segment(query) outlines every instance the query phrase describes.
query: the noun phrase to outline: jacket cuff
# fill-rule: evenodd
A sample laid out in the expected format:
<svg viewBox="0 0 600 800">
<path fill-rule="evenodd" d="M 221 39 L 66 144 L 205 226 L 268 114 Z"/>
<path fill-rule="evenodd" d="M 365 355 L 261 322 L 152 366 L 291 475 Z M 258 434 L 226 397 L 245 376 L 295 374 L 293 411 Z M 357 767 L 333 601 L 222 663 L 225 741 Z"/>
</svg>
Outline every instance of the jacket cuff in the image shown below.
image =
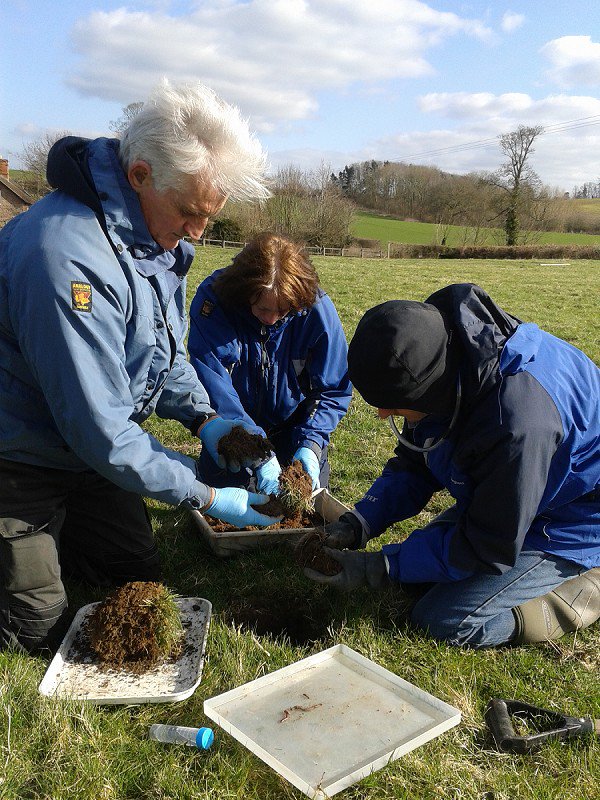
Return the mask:
<svg viewBox="0 0 600 800">
<path fill-rule="evenodd" d="M 311 440 L 306 440 L 299 443 L 296 449 L 298 449 L 301 447 L 305 447 L 309 449 L 315 453 L 320 464 L 321 459 L 322 449 L 318 444 Z"/>
</svg>

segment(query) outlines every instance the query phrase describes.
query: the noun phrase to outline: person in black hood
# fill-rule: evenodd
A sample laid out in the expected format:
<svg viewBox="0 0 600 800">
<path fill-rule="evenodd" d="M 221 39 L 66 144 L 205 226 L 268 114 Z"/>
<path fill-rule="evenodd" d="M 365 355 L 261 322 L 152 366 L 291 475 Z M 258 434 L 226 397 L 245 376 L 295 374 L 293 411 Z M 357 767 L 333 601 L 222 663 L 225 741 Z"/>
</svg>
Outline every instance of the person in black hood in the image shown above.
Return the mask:
<svg viewBox="0 0 600 800">
<path fill-rule="evenodd" d="M 348 377 L 367 403 L 377 408 L 379 418 L 388 419 L 399 442 L 394 456 L 363 498 L 337 522 L 326 526 L 326 549 L 343 567 L 334 577 L 306 568 L 304 574 L 316 581 L 351 590 L 365 585 L 375 589 L 399 584 L 416 598 L 411 613 L 411 621 L 437 638 L 461 646 L 485 647 L 550 639 L 594 623 L 600 615 L 600 372 L 594 363 L 578 349 L 501 309 L 478 285 L 460 284 L 444 288 L 422 302 L 391 300 L 368 310 L 359 323 L 348 348 Z M 451 493 L 455 504 L 400 543 L 385 545 L 380 552 L 355 552 L 395 522 L 413 517 L 443 487 Z M 406 420 L 401 433 L 395 425 L 397 416 Z"/>
</svg>

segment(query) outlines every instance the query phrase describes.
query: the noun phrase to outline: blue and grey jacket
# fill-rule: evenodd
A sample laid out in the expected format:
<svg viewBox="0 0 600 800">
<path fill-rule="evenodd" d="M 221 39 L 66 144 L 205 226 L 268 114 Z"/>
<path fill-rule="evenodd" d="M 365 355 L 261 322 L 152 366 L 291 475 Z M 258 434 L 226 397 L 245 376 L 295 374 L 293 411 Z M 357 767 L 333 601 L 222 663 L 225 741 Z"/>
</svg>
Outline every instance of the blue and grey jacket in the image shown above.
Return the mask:
<svg viewBox="0 0 600 800">
<path fill-rule="evenodd" d="M 199 286 L 191 306 L 188 348 L 191 362 L 208 392 L 215 408 L 222 417 L 243 419 L 259 433 L 268 435 L 293 419 L 293 447 L 308 446 L 319 455 L 348 408 L 352 391 L 347 372 L 347 345 L 338 315 L 329 296 L 319 289 L 317 302 L 310 308 L 289 314 L 273 326 L 265 326 L 246 308 L 224 310 L 213 290 L 214 281 L 222 273 L 219 269 Z"/>
<path fill-rule="evenodd" d="M 79 471 L 91 468 L 122 488 L 172 504 L 191 498 L 208 499 L 208 488 L 197 480 L 194 460 L 164 447 L 139 425 L 154 412 L 194 430 L 196 416 L 212 411 L 206 392 L 186 358 L 184 343 L 187 325 L 185 309 L 185 277 L 193 258 L 193 247 L 183 242 L 166 252 L 150 236 L 138 200 L 118 160 L 118 140 L 101 139 L 90 141 L 69 137 L 56 144 L 49 155 L 48 177 L 57 189 L 7 224 L 0 234 L 0 458 L 53 468 Z"/>
<path fill-rule="evenodd" d="M 400 543 L 383 546 L 392 579 L 404 582 L 450 582 L 481 573 L 498 574 L 510 570 L 522 548 L 540 550 L 591 568 L 600 564 L 600 370 L 583 352 L 529 323 L 522 323 L 496 306 L 483 290 L 471 284 L 460 284 L 438 291 L 427 300 L 447 315 L 460 339 L 462 354 L 461 376 L 463 397 L 460 416 L 453 432 L 439 447 L 423 455 L 399 445 L 383 472 L 355 508 L 369 526 L 369 537 L 380 535 L 393 522 L 410 518 L 422 510 L 435 492 L 445 487 L 455 499 L 454 507 Z M 430 415 L 416 425 L 405 425 L 404 435 L 420 447 L 428 444 L 448 427 L 448 420 Z"/>
</svg>

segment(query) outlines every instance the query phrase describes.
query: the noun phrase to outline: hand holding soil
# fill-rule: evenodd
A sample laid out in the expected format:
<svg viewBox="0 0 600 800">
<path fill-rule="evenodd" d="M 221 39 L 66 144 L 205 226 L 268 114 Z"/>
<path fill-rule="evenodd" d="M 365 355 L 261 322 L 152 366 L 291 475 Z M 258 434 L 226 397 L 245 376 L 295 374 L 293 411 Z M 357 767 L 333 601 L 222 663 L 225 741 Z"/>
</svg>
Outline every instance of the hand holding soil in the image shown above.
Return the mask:
<svg viewBox="0 0 600 800">
<path fill-rule="evenodd" d="M 260 530 L 293 529 L 311 527 L 323 524 L 323 518 L 314 513 L 312 503 L 312 483 L 310 477 L 304 470 L 300 462 L 296 461 L 283 469 L 279 479 L 280 489 L 279 495 L 271 495 L 268 503 L 255 507 L 260 513 L 270 516 L 284 516 L 283 520 L 264 529 L 260 528 L 248 528 L 244 530 Z M 237 530 L 233 526 L 205 515 L 214 531 L 219 532 Z"/>
<path fill-rule="evenodd" d="M 324 541 L 326 536 L 324 530 L 308 532 L 298 543 L 294 551 L 295 560 L 302 568 L 308 568 L 329 576 L 338 575 L 342 570 L 342 565 L 324 550 Z"/>
<path fill-rule="evenodd" d="M 233 427 L 231 431 L 220 439 L 217 446 L 217 453 L 224 457 L 227 463 L 233 463 L 242 464 L 247 461 L 257 463 L 271 456 L 273 449 L 271 443 L 264 437 L 258 434 L 252 434 L 240 425 Z"/>
</svg>

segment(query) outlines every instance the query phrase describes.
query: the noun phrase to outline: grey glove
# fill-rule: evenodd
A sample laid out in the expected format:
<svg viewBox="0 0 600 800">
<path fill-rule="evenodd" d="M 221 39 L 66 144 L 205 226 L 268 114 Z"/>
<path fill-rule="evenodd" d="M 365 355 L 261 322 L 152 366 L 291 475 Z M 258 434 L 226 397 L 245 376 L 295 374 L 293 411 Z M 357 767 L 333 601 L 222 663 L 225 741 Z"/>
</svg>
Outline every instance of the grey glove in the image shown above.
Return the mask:
<svg viewBox="0 0 600 800">
<path fill-rule="evenodd" d="M 378 590 L 386 589 L 391 584 L 384 555 L 381 551 L 373 553 L 369 552 L 354 552 L 347 550 L 341 551 L 325 547 L 322 551 L 342 565 L 342 571 L 335 575 L 329 576 L 307 567 L 303 571 L 305 575 L 316 582 L 330 585 L 345 591 L 352 591 L 362 586 L 366 586 Z"/>
<path fill-rule="evenodd" d="M 339 550 L 347 549 L 354 550 L 364 546 L 363 541 L 363 527 L 361 522 L 355 514 L 351 512 L 346 512 L 336 521 L 325 525 L 324 530 L 325 535 L 324 544 L 327 547 Z"/>
</svg>

